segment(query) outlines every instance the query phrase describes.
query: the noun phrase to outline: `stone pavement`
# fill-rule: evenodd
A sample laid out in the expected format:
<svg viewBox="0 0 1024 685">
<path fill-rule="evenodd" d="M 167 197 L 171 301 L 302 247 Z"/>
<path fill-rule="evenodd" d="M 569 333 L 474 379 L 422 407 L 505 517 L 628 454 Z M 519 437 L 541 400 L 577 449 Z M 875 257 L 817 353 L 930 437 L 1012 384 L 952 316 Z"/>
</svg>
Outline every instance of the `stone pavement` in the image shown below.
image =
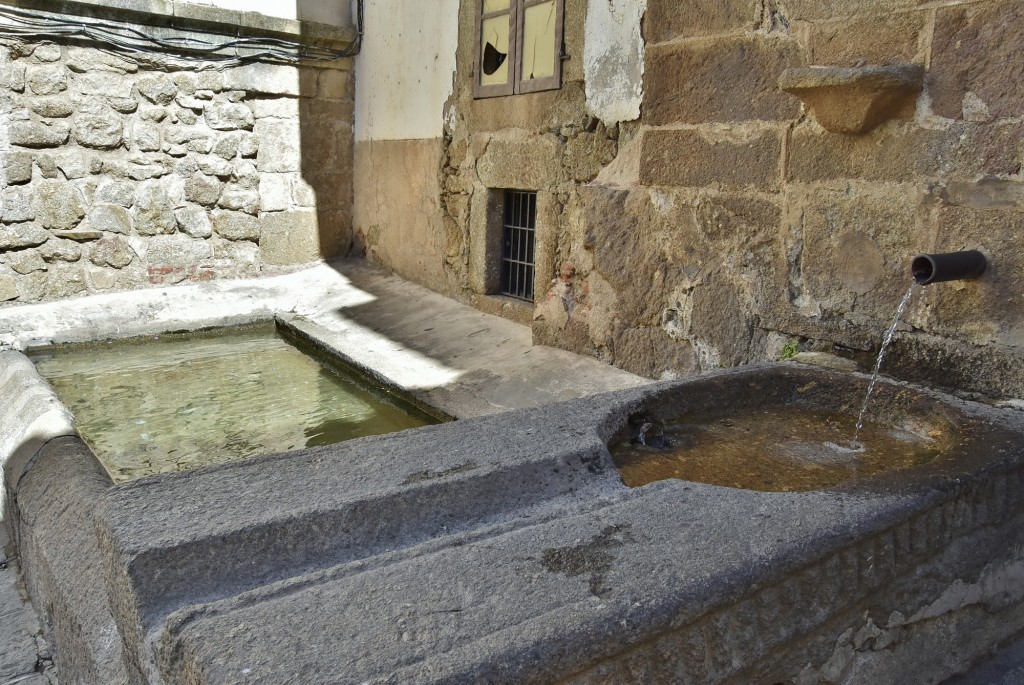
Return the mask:
<svg viewBox="0 0 1024 685">
<path fill-rule="evenodd" d="M 49 649 L 41 634 L 41 627 L 35 613 L 25 600 L 24 589 L 20 581 L 16 559 L 6 556 L 10 550 L 6 530 L 0 525 L 0 685 L 56 685 L 57 679 Z"/>
</svg>

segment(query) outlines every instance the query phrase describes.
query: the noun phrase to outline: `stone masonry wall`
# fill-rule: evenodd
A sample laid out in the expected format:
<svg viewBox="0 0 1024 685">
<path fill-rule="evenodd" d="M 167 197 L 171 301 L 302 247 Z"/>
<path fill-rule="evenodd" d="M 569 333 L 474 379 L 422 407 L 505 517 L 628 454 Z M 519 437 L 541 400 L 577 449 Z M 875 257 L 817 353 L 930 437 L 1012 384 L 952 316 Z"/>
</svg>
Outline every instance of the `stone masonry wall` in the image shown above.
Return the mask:
<svg viewBox="0 0 1024 685">
<path fill-rule="evenodd" d="M 785 345 L 854 357 L 867 368 L 910 282 L 909 261 L 917 253 L 979 248 L 990 256 L 990 271 L 978 281 L 930 285 L 914 295 L 885 368 L 893 375 L 999 396 L 1024 397 L 1024 251 L 1024 85 L 1024 4 L 1018 1 L 934 2 L 879 0 L 853 3 L 794 0 L 649 1 L 644 23 L 646 58 L 641 122 L 621 126 L 617 141 L 599 130 L 517 132 L 516 147 L 498 141 L 510 131 L 479 133 L 449 148 L 449 161 L 464 170 L 468 153 L 480 179 L 497 151 L 523 169 L 555 162 L 537 174 L 562 179 L 545 278 L 556 284 L 533 312 L 534 340 L 597 356 L 642 375 L 671 377 L 710 368 L 777 359 Z M 827 132 L 795 97 L 778 89 L 778 77 L 785 68 L 811 65 L 858 66 L 912 64 L 926 68 L 923 90 L 889 121 L 862 136 Z M 450 216 L 465 227 L 466 205 L 455 195 Z M 579 166 L 571 163 L 573 149 L 591 151 Z M 571 120 L 554 104 L 548 117 Z"/>
<path fill-rule="evenodd" d="M 0 303 L 28 303 L 105 291 L 271 273 L 347 251 L 350 239 L 353 98 L 349 58 L 316 69 L 255 63 L 219 71 L 183 66 L 150 55 L 143 59 L 77 44 L 25 43 L 0 39 Z"/>
</svg>

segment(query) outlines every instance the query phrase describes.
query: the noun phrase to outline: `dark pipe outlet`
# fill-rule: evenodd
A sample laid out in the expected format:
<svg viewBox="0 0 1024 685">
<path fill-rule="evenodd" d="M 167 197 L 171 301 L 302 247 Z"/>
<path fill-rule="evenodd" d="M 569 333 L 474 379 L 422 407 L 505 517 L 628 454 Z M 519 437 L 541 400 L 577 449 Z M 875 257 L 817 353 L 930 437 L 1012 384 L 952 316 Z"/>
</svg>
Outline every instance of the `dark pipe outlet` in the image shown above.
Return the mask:
<svg viewBox="0 0 1024 685">
<path fill-rule="evenodd" d="M 911 265 L 911 269 L 914 280 L 921 285 L 925 285 L 936 282 L 970 279 L 980 277 L 987 268 L 987 259 L 981 252 L 974 250 L 949 253 L 931 254 L 924 254 L 914 257 Z"/>
</svg>

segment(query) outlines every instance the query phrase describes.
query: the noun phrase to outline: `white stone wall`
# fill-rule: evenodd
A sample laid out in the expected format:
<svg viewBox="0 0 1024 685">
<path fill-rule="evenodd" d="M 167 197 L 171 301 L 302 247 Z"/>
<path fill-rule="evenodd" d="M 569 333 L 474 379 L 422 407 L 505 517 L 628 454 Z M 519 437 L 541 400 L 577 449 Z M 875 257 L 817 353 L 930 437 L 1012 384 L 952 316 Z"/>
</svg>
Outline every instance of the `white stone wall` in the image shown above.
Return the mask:
<svg viewBox="0 0 1024 685">
<path fill-rule="evenodd" d="M 348 59 L 317 70 L 257 63 L 220 72 L 180 68 L 149 69 L 135 61 L 90 48 L 0 41 L 0 302 L 36 302 L 95 292 L 228 277 L 246 277 L 310 262 L 345 251 L 350 238 L 352 99 Z"/>
</svg>

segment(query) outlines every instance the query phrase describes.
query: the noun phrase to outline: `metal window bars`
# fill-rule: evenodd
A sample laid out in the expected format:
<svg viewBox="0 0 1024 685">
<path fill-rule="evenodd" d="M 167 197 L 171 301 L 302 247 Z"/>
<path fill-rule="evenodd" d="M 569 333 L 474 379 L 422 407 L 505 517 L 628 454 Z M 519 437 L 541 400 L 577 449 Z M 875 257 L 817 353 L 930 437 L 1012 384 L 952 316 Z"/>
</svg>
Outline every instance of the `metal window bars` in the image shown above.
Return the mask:
<svg viewBox="0 0 1024 685">
<path fill-rule="evenodd" d="M 504 195 L 500 290 L 501 294 L 530 302 L 534 300 L 536 204 L 537 198 L 536 192 L 506 190 Z"/>
</svg>

